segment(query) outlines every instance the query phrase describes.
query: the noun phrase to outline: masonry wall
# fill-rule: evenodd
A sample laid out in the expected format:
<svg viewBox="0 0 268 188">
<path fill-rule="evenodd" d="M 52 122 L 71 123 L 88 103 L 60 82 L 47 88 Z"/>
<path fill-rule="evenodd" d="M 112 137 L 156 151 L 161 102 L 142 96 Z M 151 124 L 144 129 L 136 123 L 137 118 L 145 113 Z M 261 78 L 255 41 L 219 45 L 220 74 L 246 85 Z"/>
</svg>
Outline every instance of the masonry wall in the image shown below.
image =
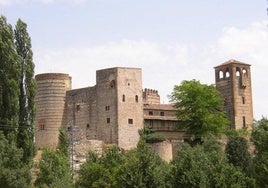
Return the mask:
<svg viewBox="0 0 268 188">
<path fill-rule="evenodd" d="M 118 117 L 118 146 L 126 149 L 135 148 L 139 140 L 139 135 L 137 131 L 143 128 L 143 109 L 142 80 L 141 69 L 133 68 L 117 68 L 117 95 Z"/>
<path fill-rule="evenodd" d="M 64 119 L 65 119 L 64 124 L 70 135 L 73 134 L 73 136 L 76 140 L 74 141 L 78 141 L 84 139 L 88 139 L 92 140 L 97 138 L 96 111 L 96 88 L 94 87 L 86 87 L 88 88 L 84 88 L 67 91 L 66 96 L 65 110 Z"/>
<path fill-rule="evenodd" d="M 227 113 L 228 117 L 231 122 L 231 127 L 237 129 L 247 128 L 250 129 L 253 122 L 253 112 L 252 91 L 251 80 L 250 65 L 233 60 L 231 60 L 221 65 L 216 67 L 215 68 L 216 87 L 220 92 L 224 100 L 224 107 Z"/>
<path fill-rule="evenodd" d="M 112 68 L 110 69 L 98 70 L 96 74 L 96 99 L 97 97 L 96 104 L 97 127 L 97 139 L 105 141 L 103 142 L 105 143 L 109 143 L 118 144 L 118 121 L 117 116 L 118 118 L 117 96 L 117 87 L 118 89 L 117 80 L 117 70 L 116 68 Z"/>
<path fill-rule="evenodd" d="M 37 148 L 50 147 L 55 148 L 58 143 L 58 133 L 59 129 L 63 123 L 63 118 L 65 102 L 66 91 L 71 89 L 71 78 L 68 74 L 52 73 L 42 74 L 36 75 L 37 87 L 37 93 L 35 98 L 36 108 L 35 133 L 35 143 Z"/>
</svg>

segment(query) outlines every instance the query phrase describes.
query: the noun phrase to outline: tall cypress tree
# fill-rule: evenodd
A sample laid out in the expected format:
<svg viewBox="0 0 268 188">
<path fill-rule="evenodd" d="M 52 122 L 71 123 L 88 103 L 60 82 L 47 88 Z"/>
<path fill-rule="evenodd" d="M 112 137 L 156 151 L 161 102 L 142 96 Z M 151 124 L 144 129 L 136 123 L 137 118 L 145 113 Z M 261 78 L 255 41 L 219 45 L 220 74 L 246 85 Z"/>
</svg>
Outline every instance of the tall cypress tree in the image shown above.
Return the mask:
<svg viewBox="0 0 268 188">
<path fill-rule="evenodd" d="M 27 31 L 27 24 L 23 22 L 23 21 L 19 19 L 16 24 L 15 31 L 15 44 L 17 53 L 19 56 L 20 79 L 19 111 L 19 126 L 17 139 L 18 147 L 23 148 L 24 152 L 24 160 L 27 161 L 33 157 L 34 153 L 34 145 L 33 141 L 34 137 L 34 128 L 33 130 L 35 113 L 34 103 L 35 91 L 36 85 L 34 77 L 34 71 L 33 54 L 31 48 L 31 40 Z"/>
<path fill-rule="evenodd" d="M 0 130 L 3 130 L 6 135 L 10 133 L 15 133 L 14 131 L 18 124 L 18 114 L 19 108 L 18 104 L 19 92 L 19 72 L 18 57 L 15 49 L 14 40 L 14 34 L 11 25 L 7 23 L 5 16 L 0 16 Z"/>
</svg>

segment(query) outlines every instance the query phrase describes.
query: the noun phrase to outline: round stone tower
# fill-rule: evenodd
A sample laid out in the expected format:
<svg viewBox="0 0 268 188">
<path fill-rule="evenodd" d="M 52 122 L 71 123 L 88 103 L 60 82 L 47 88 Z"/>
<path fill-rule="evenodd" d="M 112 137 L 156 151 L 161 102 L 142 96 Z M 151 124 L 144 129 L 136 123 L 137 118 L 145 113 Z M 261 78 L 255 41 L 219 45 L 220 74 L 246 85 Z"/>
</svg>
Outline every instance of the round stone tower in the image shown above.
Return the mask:
<svg viewBox="0 0 268 188">
<path fill-rule="evenodd" d="M 71 89 L 71 78 L 68 74 L 56 73 L 45 73 L 43 74 L 39 74 L 35 76 L 37 84 L 37 92 L 35 100 L 36 106 L 35 134 L 35 144 L 37 148 L 42 148 L 46 147 L 55 148 L 58 143 L 58 139 L 59 129 L 62 125 L 65 103 L 66 91 Z"/>
</svg>

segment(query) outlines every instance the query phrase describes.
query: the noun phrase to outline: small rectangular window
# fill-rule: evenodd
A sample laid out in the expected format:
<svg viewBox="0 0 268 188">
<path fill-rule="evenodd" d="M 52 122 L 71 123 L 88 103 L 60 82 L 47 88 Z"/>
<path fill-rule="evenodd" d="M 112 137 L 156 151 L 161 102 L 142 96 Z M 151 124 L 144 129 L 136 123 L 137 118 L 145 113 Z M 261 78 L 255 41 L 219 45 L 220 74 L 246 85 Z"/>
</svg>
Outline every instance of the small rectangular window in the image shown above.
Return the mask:
<svg viewBox="0 0 268 188">
<path fill-rule="evenodd" d="M 45 130 L 45 125 L 43 124 L 41 124 L 40 127 L 41 130 Z"/>
<path fill-rule="evenodd" d="M 247 127 L 246 126 L 246 120 L 244 115 L 243 117 L 243 128 Z"/>
<path fill-rule="evenodd" d="M 135 96 L 135 101 L 138 102 L 138 95 Z"/>
<path fill-rule="evenodd" d="M 149 115 L 153 115 L 153 111 L 149 111 Z"/>
<path fill-rule="evenodd" d="M 128 124 L 133 124 L 133 119 L 128 119 Z"/>
<path fill-rule="evenodd" d="M 91 125 L 87 124 L 87 128 L 88 130 L 90 126 Z"/>
<path fill-rule="evenodd" d="M 122 101 L 125 102 L 125 95 L 122 96 Z"/>
<path fill-rule="evenodd" d="M 164 112 L 160 112 L 160 116 L 164 116 Z"/>
<path fill-rule="evenodd" d="M 245 97 L 243 95 L 242 100 L 242 104 L 245 104 Z"/>
<path fill-rule="evenodd" d="M 76 107 L 76 111 L 79 112 L 80 110 L 80 105 L 77 105 Z"/>
<path fill-rule="evenodd" d="M 107 118 L 106 120 L 108 125 L 110 122 L 110 118 Z"/>
</svg>

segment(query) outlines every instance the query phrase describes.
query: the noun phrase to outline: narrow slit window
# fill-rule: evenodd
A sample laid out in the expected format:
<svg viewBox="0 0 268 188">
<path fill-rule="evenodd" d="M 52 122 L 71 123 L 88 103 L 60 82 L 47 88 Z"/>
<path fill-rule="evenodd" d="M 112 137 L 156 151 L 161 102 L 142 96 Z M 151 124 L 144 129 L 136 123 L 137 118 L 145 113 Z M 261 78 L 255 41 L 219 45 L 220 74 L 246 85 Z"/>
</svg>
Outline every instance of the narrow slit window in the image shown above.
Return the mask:
<svg viewBox="0 0 268 188">
<path fill-rule="evenodd" d="M 138 102 L 138 95 L 135 96 L 135 101 Z"/>
<path fill-rule="evenodd" d="M 244 115 L 243 117 L 243 128 L 247 127 L 246 126 L 246 120 Z"/>
<path fill-rule="evenodd" d="M 245 104 L 245 97 L 243 95 L 242 100 L 242 104 Z"/>
<path fill-rule="evenodd" d="M 125 102 L 125 95 L 122 96 L 122 101 Z"/>
</svg>

